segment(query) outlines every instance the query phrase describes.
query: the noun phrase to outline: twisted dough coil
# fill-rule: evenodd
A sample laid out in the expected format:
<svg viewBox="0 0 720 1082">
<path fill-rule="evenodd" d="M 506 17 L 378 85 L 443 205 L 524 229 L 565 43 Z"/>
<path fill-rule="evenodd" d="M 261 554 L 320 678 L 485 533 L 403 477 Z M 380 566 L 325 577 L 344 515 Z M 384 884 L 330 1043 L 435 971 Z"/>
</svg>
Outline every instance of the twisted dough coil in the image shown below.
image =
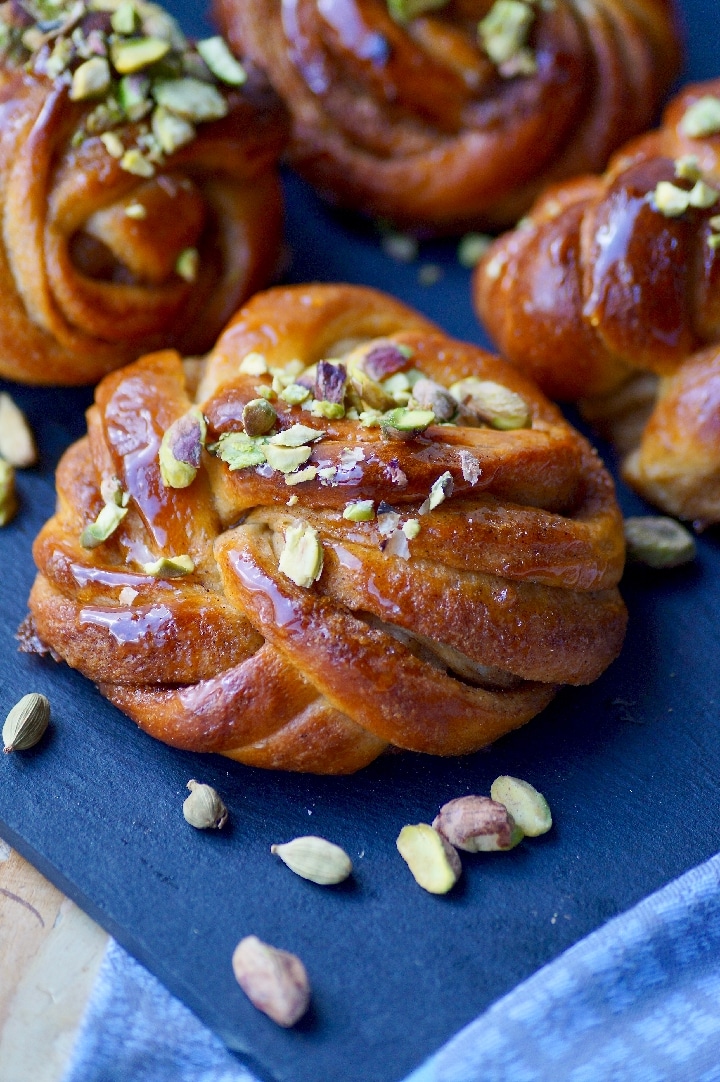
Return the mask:
<svg viewBox="0 0 720 1082">
<path fill-rule="evenodd" d="M 582 684 L 595 679 L 619 652 L 627 616 L 617 588 L 624 557 L 622 523 L 610 479 L 591 447 L 527 381 L 499 359 L 448 337 L 412 310 L 373 289 L 331 285 L 277 289 L 256 296 L 235 318 L 210 356 L 200 386 L 192 397 L 177 353 L 154 354 L 102 380 L 89 416 L 89 435 L 68 450 L 57 471 L 58 509 L 36 540 L 34 552 L 39 572 L 29 603 L 36 636 L 57 655 L 98 683 L 103 694 L 157 738 L 183 748 L 217 752 L 256 766 L 324 773 L 351 773 L 391 746 L 445 756 L 473 751 L 528 720 L 549 703 L 559 683 Z M 207 453 L 189 488 L 164 487 L 158 457 L 163 433 L 197 401 L 207 419 L 209 447 L 225 433 L 240 433 L 244 407 L 271 378 L 241 372 L 242 358 L 262 356 L 277 372 L 290 362 L 348 357 L 378 347 L 444 384 L 471 376 L 500 382 L 525 398 L 533 426 L 505 432 L 487 426 L 433 425 L 409 440 L 384 439 L 380 430 L 347 417 L 329 420 L 274 398 L 280 431 L 301 424 L 318 431 L 307 481 L 262 465 L 231 471 L 216 451 Z M 88 551 L 78 539 L 101 508 L 100 486 L 115 476 L 130 496 L 128 514 L 108 541 Z M 324 558 L 321 575 L 310 585 L 279 565 L 291 526 L 315 530 Z M 144 565 L 161 556 L 191 556 L 195 570 L 181 578 L 151 577 Z M 375 513 L 369 521 L 350 521 L 342 515 L 349 501 L 372 499 Z M 432 509 L 422 508 L 433 486 L 444 475 L 446 500 Z M 408 541 L 399 525 L 417 517 L 420 534 Z"/>
<path fill-rule="evenodd" d="M 522 226 L 496 241 L 477 270 L 474 285 L 476 306 L 491 335 L 508 358 L 531 375 L 552 398 L 581 399 L 584 414 L 620 448 L 625 479 L 651 502 L 677 516 L 707 524 L 720 519 L 720 250 L 714 246 L 720 211 L 720 131 L 703 137 L 688 135 L 685 119 L 703 98 L 715 99 L 720 111 L 720 79 L 686 88 L 668 105 L 662 127 L 630 143 L 614 159 L 605 177 L 584 177 L 552 189 L 542 196 Z M 706 207 L 691 206 L 674 217 L 658 210 L 655 194 L 662 183 L 688 193 L 696 184 L 698 174 L 709 189 Z M 689 170 L 689 179 L 675 175 Z"/>
<path fill-rule="evenodd" d="M 155 112 L 133 120 L 118 115 L 102 124 L 98 97 L 73 100 L 72 72 L 83 60 L 78 54 L 59 76 L 47 75 L 49 49 L 63 42 L 72 51 L 73 34 L 106 50 L 110 12 L 89 11 L 66 32 L 32 51 L 0 53 L 0 208 L 3 232 L 0 247 L 0 376 L 37 384 L 78 384 L 95 382 L 109 371 L 151 350 L 172 345 L 187 354 L 208 349 L 241 302 L 270 279 L 277 263 L 281 232 L 282 202 L 275 166 L 288 132 L 284 110 L 259 73 L 251 71 L 243 87 L 214 87 L 224 100 L 227 115 L 198 124 L 195 138 L 161 154 L 153 132 Z M 156 5 L 140 4 L 138 8 L 176 42 L 171 55 L 176 67 L 187 57 L 200 61 L 183 40 L 176 25 Z M 123 152 L 143 145 L 155 154 L 125 168 Z M 199 254 L 198 266 L 181 275 L 176 267 L 184 251 Z M 138 80 L 154 78 L 155 66 L 135 74 Z M 186 118 L 174 116 L 173 123 L 190 132 Z M 108 99 L 113 110 L 118 108 L 112 89 Z M 24 14 L 20 4 L 2 6 Z"/>
<path fill-rule="evenodd" d="M 261 66 L 293 115 L 291 158 L 297 169 L 331 202 L 425 232 L 449 232 L 478 227 L 495 229 L 513 224 L 547 182 L 605 166 L 611 151 L 650 123 L 680 63 L 673 0 L 563 0 L 526 6 L 533 23 L 523 54 L 537 70 L 513 75 L 506 63 L 493 62 L 478 41 L 478 25 L 490 12 L 494 0 L 451 0 L 402 25 L 391 18 L 384 0 L 214 0 L 215 14 L 233 46 Z"/>
</svg>

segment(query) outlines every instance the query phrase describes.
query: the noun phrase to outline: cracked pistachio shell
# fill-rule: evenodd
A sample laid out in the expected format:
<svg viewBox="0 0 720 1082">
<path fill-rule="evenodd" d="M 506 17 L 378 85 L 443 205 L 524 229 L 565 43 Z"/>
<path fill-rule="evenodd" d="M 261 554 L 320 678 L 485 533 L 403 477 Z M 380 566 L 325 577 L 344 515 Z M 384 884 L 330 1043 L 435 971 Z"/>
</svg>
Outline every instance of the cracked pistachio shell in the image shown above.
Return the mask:
<svg viewBox="0 0 720 1082">
<path fill-rule="evenodd" d="M 9 712 L 1 732 L 5 753 L 28 750 L 37 744 L 47 729 L 50 717 L 50 703 L 44 695 L 37 693 L 31 693 L 24 696 Z"/>
<path fill-rule="evenodd" d="M 190 794 L 183 803 L 183 814 L 186 821 L 192 826 L 198 829 L 218 829 L 223 827 L 228 817 L 228 811 L 215 789 L 208 785 L 200 783 L 191 779 L 187 784 Z"/>
<path fill-rule="evenodd" d="M 284 844 L 271 846 L 271 852 L 276 855 L 294 872 L 301 877 L 320 885 L 332 885 L 344 881 L 352 873 L 352 863 L 346 852 L 340 847 L 320 837 L 314 836 L 302 836 Z"/>
</svg>

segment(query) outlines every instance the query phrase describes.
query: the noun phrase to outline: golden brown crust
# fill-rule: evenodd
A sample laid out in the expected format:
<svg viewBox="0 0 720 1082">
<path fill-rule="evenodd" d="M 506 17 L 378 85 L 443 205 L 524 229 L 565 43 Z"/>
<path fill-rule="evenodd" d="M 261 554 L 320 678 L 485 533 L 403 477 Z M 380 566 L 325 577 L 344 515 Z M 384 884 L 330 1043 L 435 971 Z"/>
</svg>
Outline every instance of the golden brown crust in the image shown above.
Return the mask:
<svg viewBox="0 0 720 1082">
<path fill-rule="evenodd" d="M 164 487 L 157 454 L 164 431 L 192 406 L 179 356 L 169 352 L 149 356 L 103 380 L 89 415 L 89 436 L 67 452 L 58 470 L 58 510 L 34 543 L 39 574 L 29 602 L 36 632 L 60 656 L 99 683 L 103 693 L 153 735 L 182 748 L 222 753 L 259 766 L 333 773 L 353 772 L 390 746 L 443 755 L 471 752 L 530 719 L 550 701 L 559 683 L 583 684 L 596 678 L 620 650 L 627 616 L 617 588 L 624 557 L 622 524 L 611 481 L 590 447 L 520 373 L 478 348 L 454 341 L 406 306 L 368 288 L 329 285 L 278 289 L 256 296 L 229 326 L 209 359 L 196 396 L 208 423 L 208 447 L 224 433 L 242 432 L 242 409 L 271 378 L 241 371 L 243 357 L 261 354 L 275 370 L 296 359 L 309 367 L 329 356 L 347 357 L 369 340 L 445 386 L 471 375 L 501 383 L 525 399 L 533 426 L 506 432 L 487 427 L 432 425 L 412 440 L 383 439 L 380 430 L 347 417 L 330 420 L 274 398 L 280 431 L 302 423 L 322 437 L 312 445 L 315 475 L 297 484 L 269 465 L 231 470 L 218 454 L 203 452 L 203 465 L 189 488 Z M 311 586 L 299 585 L 278 567 L 290 526 L 300 523 L 315 531 L 325 556 L 322 574 Z M 100 486 L 115 475 L 130 498 L 128 514 L 105 544 L 84 550 L 77 539 L 101 508 Z M 191 555 L 195 570 L 179 579 L 153 578 L 141 565 L 163 556 Z M 342 511 L 356 499 L 371 499 L 377 514 L 369 521 L 350 521 Z M 451 479 L 444 502 L 429 510 L 427 494 L 443 475 Z M 418 518 L 419 536 L 409 539 L 397 524 Z"/>
<path fill-rule="evenodd" d="M 551 397 L 582 400 L 583 412 L 604 434 L 615 441 L 624 457 L 623 475 L 645 498 L 676 515 L 706 523 L 720 521 L 720 399 L 718 395 L 718 349 L 702 347 L 720 343 L 720 249 L 712 240 L 720 207 L 720 133 L 693 138 L 684 131 L 683 120 L 689 108 L 704 97 L 720 97 L 720 79 L 685 88 L 667 107 L 663 127 L 631 143 L 616 155 L 604 177 L 586 177 L 551 189 L 536 203 L 523 226 L 496 241 L 478 268 L 474 282 L 475 302 L 485 325 L 506 356 L 535 379 Z M 695 181 L 676 176 L 676 161 L 694 158 L 704 182 L 719 193 L 706 207 L 691 207 L 676 217 L 660 213 L 653 198 L 658 184 L 666 181 L 689 192 Z"/>
<path fill-rule="evenodd" d="M 16 65 L 6 58 L 0 69 L 0 215 L 3 221 L 0 248 L 0 376 L 37 384 L 78 384 L 95 382 L 109 371 L 153 349 L 170 346 L 189 353 L 208 349 L 240 302 L 271 279 L 278 257 L 283 209 L 275 166 L 288 132 L 284 109 L 256 71 L 242 88 L 224 91 L 229 111 L 224 118 L 199 124 L 195 138 L 156 163 L 151 178 L 124 169 L 95 133 L 78 142 L 77 136 L 98 102 L 71 102 L 67 83 Z M 190 248 L 199 251 L 198 273 L 191 282 L 175 272 L 179 255 Z M 111 134 L 129 148 L 143 135 L 143 121 L 113 128 Z M 129 217 L 124 211 L 134 203 L 144 207 L 145 218 Z"/>
<path fill-rule="evenodd" d="M 237 51 L 250 56 L 265 72 L 293 114 L 292 162 L 332 202 L 418 230 L 440 232 L 503 227 L 515 221 L 547 182 L 604 166 L 612 150 L 650 123 L 679 65 L 678 37 L 672 0 L 590 0 L 557 0 L 551 5 L 535 5 L 529 44 L 538 66 L 534 74 L 507 77 L 478 44 L 478 23 L 492 7 L 492 0 L 455 0 L 402 26 L 389 17 L 386 0 L 285 0 L 214 0 L 216 16 Z"/>
</svg>

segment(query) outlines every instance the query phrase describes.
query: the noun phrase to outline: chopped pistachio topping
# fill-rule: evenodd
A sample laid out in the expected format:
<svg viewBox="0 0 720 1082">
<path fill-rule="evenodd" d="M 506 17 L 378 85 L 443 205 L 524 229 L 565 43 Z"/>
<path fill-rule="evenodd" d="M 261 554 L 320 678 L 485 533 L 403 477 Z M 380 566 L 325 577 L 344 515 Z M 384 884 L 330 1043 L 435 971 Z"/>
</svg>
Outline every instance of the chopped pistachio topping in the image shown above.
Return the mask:
<svg viewBox="0 0 720 1082">
<path fill-rule="evenodd" d="M 295 424 L 289 428 L 276 434 L 270 438 L 269 444 L 280 447 L 296 448 L 316 441 L 322 439 L 325 433 L 317 429 L 299 424 Z"/>
<path fill-rule="evenodd" d="M 79 101 L 95 97 L 100 97 L 107 92 L 111 84 L 110 66 L 106 58 L 97 56 L 84 62 L 74 72 L 69 95 L 72 101 Z"/>
<path fill-rule="evenodd" d="M 346 414 L 345 408 L 342 403 L 330 402 L 326 400 L 322 400 L 314 399 L 311 405 L 310 411 L 313 416 L 325 418 L 331 420 L 335 420 L 343 418 Z"/>
<path fill-rule="evenodd" d="M 135 202 L 125 207 L 125 215 L 129 218 L 135 220 L 144 220 L 147 216 L 147 209 L 143 204 Z"/>
<path fill-rule="evenodd" d="M 396 22 L 403 24 L 430 11 L 437 10 L 445 6 L 449 0 L 387 0 L 389 13 Z"/>
<path fill-rule="evenodd" d="M 208 449 L 227 464 L 231 471 L 262 465 L 266 462 L 266 439 L 254 439 L 241 432 L 223 433 L 216 444 Z"/>
<path fill-rule="evenodd" d="M 265 457 L 267 462 L 273 469 L 286 474 L 294 472 L 309 459 L 312 453 L 312 448 L 307 446 L 293 447 L 272 446 L 268 444 L 265 448 Z"/>
<path fill-rule="evenodd" d="M 409 439 L 417 437 L 435 422 L 435 416 L 432 410 L 416 409 L 409 409 L 400 407 L 383 414 L 380 420 L 380 425 L 384 436 L 399 439 Z"/>
<path fill-rule="evenodd" d="M 217 88 L 198 79 L 188 77 L 170 80 L 160 80 L 153 85 L 152 92 L 157 104 L 165 107 L 186 120 L 197 123 L 220 119 L 228 114 L 228 106 L 226 100 Z"/>
<path fill-rule="evenodd" d="M 162 106 L 158 106 L 153 112 L 151 124 L 153 133 L 157 139 L 164 153 L 169 154 L 188 144 L 195 138 L 196 132 L 195 126 L 191 123 Z"/>
<path fill-rule="evenodd" d="M 220 81 L 232 86 L 239 86 L 245 83 L 247 79 L 246 71 L 233 55 L 222 37 L 216 36 L 197 42 L 197 50 L 209 69 Z"/>
<path fill-rule="evenodd" d="M 169 42 L 161 38 L 146 37 L 141 38 L 114 42 L 111 46 L 111 56 L 114 68 L 121 75 L 133 73 L 146 68 L 164 58 L 170 50 L 171 46 Z"/>
<path fill-rule="evenodd" d="M 120 161 L 121 168 L 134 175 L 146 178 L 152 177 L 155 173 L 155 166 L 142 153 L 139 149 L 135 147 L 126 151 Z"/>
<path fill-rule="evenodd" d="M 667 218 L 679 217 L 691 207 L 695 207 L 703 209 L 713 206 L 720 197 L 720 193 L 699 179 L 689 191 L 667 181 L 662 181 L 658 183 L 652 196 L 652 201 L 656 209 Z"/>
<path fill-rule="evenodd" d="M 303 522 L 297 522 L 288 526 L 285 535 L 284 547 L 279 560 L 278 569 L 299 587 L 308 588 L 320 577 L 323 565 L 323 549 L 317 532 L 309 525 Z"/>
<path fill-rule="evenodd" d="M 712 230 L 716 232 L 720 232 L 720 215 L 715 215 L 709 219 L 709 224 Z"/>
<path fill-rule="evenodd" d="M 408 540 L 413 540 L 418 536 L 421 530 L 421 525 L 418 519 L 409 519 L 402 525 L 402 530 Z"/>
<path fill-rule="evenodd" d="M 713 250 L 720 249 L 720 234 L 714 233 L 709 236 L 707 242 L 709 247 Z"/>
<path fill-rule="evenodd" d="M 310 390 L 302 385 L 294 382 L 279 390 L 278 394 L 282 400 L 291 405 L 298 405 L 310 398 L 311 394 Z"/>
<path fill-rule="evenodd" d="M 125 149 L 121 139 L 114 131 L 101 134 L 100 138 L 109 154 L 116 159 L 122 159 L 125 153 Z"/>
<path fill-rule="evenodd" d="M 271 387 L 264 385 L 256 385 L 255 390 L 257 395 L 269 401 L 273 401 L 277 396 Z"/>
<path fill-rule="evenodd" d="M 286 486 L 293 486 L 308 481 L 314 480 L 317 476 L 319 471 L 317 467 L 312 465 L 290 474 L 286 474 L 284 478 Z"/>
<path fill-rule="evenodd" d="M 343 511 L 343 518 L 350 521 L 357 522 L 371 521 L 375 517 L 374 502 L 371 500 L 359 500 L 350 502 L 346 505 Z"/>
<path fill-rule="evenodd" d="M 261 354 L 256 352 L 251 352 L 244 357 L 239 366 L 239 371 L 244 374 L 250 375 L 255 377 L 268 373 L 268 367 L 265 357 Z"/>
<path fill-rule="evenodd" d="M 720 193 L 702 180 L 698 180 L 689 194 L 688 201 L 690 206 L 702 209 L 706 209 L 715 205 L 720 197 Z"/>
<path fill-rule="evenodd" d="M 206 434 L 206 423 L 202 412 L 195 406 L 170 426 L 164 434 L 159 451 L 159 460 L 163 484 L 167 487 L 180 489 L 188 487 L 194 480 L 201 462 L 201 451 L 205 444 Z"/>
<path fill-rule="evenodd" d="M 186 248 L 180 254 L 177 259 L 175 266 L 175 271 L 177 275 L 187 282 L 192 283 L 196 281 L 198 276 L 200 260 L 199 253 L 196 248 Z"/>
<path fill-rule="evenodd" d="M 448 470 L 434 482 L 431 488 L 428 500 L 429 510 L 433 510 L 452 495 L 454 484 L 452 476 Z"/>
<path fill-rule="evenodd" d="M 687 109 L 680 123 L 680 129 L 682 133 L 692 138 L 703 138 L 720 133 L 720 98 L 708 95 L 700 98 Z"/>
<path fill-rule="evenodd" d="M 277 420 L 277 413 L 270 403 L 264 398 L 261 397 L 248 402 L 243 409 L 242 418 L 244 428 L 247 435 L 252 437 L 265 435 L 272 429 Z"/>
<path fill-rule="evenodd" d="M 126 35 L 130 35 L 134 33 L 138 26 L 138 13 L 134 3 L 130 0 L 122 0 L 118 7 L 114 10 L 111 16 L 111 22 L 112 28 L 117 34 Z"/>
<path fill-rule="evenodd" d="M 684 179 L 693 182 L 693 183 L 701 179 L 701 175 L 698 158 L 693 155 L 685 155 L 675 161 L 675 176 L 679 179 Z"/>
<path fill-rule="evenodd" d="M 114 503 L 106 503 L 93 523 L 86 526 L 81 535 L 80 542 L 84 548 L 93 549 L 108 540 L 115 532 L 127 514 L 127 507 L 122 506 Z"/>
<path fill-rule="evenodd" d="M 493 381 L 481 380 L 475 377 L 470 377 L 454 383 L 449 389 L 454 398 L 484 423 L 500 430 L 513 430 L 531 426 L 531 415 L 527 403 L 520 395 L 506 387 Z"/>
<path fill-rule="evenodd" d="M 0 457 L 0 527 L 7 525 L 16 514 L 18 506 L 15 485 L 15 468 L 9 463 Z"/>
<path fill-rule="evenodd" d="M 147 575 L 157 578 L 172 578 L 181 577 L 192 573 L 195 569 L 195 563 L 189 555 L 181 555 L 176 557 L 162 557 L 155 561 L 142 564 L 143 572 Z"/>
<path fill-rule="evenodd" d="M 492 243 L 493 238 L 487 235 L 478 233 L 468 233 L 461 240 L 457 249 L 457 258 L 459 263 L 464 267 L 472 270 L 486 253 Z"/>
<path fill-rule="evenodd" d="M 478 33 L 480 41 L 488 56 L 496 65 L 502 65 L 509 61 L 524 49 L 536 14 L 530 5 L 520 0 L 496 0 L 486 17 L 478 24 Z"/>
</svg>

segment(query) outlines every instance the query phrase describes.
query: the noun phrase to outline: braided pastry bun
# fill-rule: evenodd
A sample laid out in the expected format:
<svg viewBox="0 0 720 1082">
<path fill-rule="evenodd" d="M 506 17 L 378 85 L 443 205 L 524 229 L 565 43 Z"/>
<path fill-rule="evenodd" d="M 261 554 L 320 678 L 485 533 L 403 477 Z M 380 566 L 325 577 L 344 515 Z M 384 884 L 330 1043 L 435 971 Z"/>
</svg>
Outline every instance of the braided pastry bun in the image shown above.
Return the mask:
<svg viewBox="0 0 720 1082">
<path fill-rule="evenodd" d="M 476 306 L 483 322 L 503 352 L 515 364 L 531 375 L 552 398 L 580 399 L 583 412 L 621 450 L 625 479 L 651 502 L 677 516 L 706 524 L 720 519 L 720 80 L 688 87 L 668 105 L 662 127 L 634 141 L 615 157 L 604 177 L 584 177 L 549 190 L 534 206 L 529 217 L 514 231 L 497 240 L 477 269 L 474 284 Z"/>
<path fill-rule="evenodd" d="M 0 5 L 0 208 L 4 225 L 0 247 L 0 376 L 37 384 L 89 384 L 144 352 L 171 345 L 187 353 L 208 349 L 244 298 L 268 282 L 276 266 L 282 227 L 281 193 L 274 169 L 288 132 L 283 107 L 258 72 L 244 72 L 218 38 L 198 45 L 220 78 L 185 40 L 175 21 L 155 4 L 119 5 L 115 14 L 65 0 L 57 0 L 50 20 L 40 4 L 31 1 Z"/>
<path fill-rule="evenodd" d="M 373 289 L 329 285 L 277 289 L 255 296 L 223 333 L 194 395 L 177 353 L 154 354 L 102 380 L 89 416 L 89 435 L 68 450 L 58 469 L 58 510 L 34 543 L 38 574 L 29 603 L 36 637 L 95 682 L 104 694 L 151 734 L 180 748 L 217 752 L 256 766 L 323 773 L 351 773 L 390 746 L 439 755 L 469 753 L 522 724 L 546 707 L 559 685 L 592 682 L 619 653 L 627 616 L 617 588 L 624 557 L 622 523 L 611 481 L 593 450 L 528 381 L 496 357 L 448 337 L 414 311 Z"/>
<path fill-rule="evenodd" d="M 673 0 L 552 0 L 548 4 L 527 0 L 244 0 L 213 0 L 216 16 L 236 50 L 251 57 L 264 71 L 293 114 L 291 161 L 329 201 L 424 232 L 446 233 L 475 227 L 495 229 L 514 223 L 548 181 L 604 167 L 612 150 L 649 125 L 680 64 Z"/>
</svg>

